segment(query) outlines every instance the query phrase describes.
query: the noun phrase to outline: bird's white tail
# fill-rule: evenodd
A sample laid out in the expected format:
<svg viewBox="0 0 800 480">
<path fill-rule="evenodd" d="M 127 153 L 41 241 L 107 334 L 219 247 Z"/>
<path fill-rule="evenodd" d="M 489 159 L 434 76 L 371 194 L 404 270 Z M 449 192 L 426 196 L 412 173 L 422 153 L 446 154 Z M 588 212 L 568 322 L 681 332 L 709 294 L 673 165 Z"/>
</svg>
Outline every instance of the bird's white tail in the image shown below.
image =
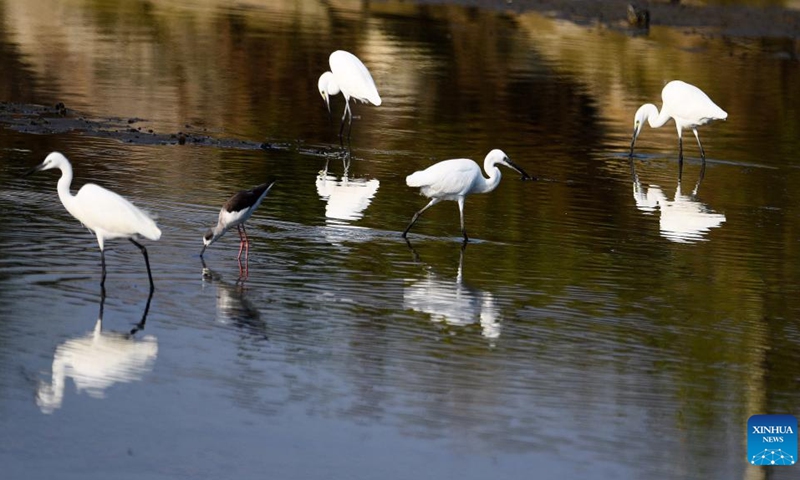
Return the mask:
<svg viewBox="0 0 800 480">
<path fill-rule="evenodd" d="M 151 240 L 159 240 L 162 233 L 155 221 L 157 217 L 156 215 L 144 209 L 140 209 L 134 206 L 138 211 L 139 221 L 139 225 L 137 233 L 142 236 Z"/>
<path fill-rule="evenodd" d="M 155 223 L 156 222 L 151 222 L 150 224 L 140 230 L 139 234 L 151 240 L 159 240 L 162 233 Z"/>
<path fill-rule="evenodd" d="M 380 106 L 382 102 L 381 98 L 376 90 L 372 91 L 367 97 L 367 98 L 372 104 L 376 106 Z"/>
</svg>

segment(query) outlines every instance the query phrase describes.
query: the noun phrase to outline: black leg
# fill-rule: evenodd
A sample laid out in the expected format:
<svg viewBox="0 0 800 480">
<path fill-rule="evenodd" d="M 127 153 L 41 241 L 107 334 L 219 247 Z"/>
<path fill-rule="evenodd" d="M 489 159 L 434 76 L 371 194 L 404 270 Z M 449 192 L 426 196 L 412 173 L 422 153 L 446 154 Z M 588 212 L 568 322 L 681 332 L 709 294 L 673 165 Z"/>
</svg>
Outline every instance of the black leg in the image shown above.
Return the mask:
<svg viewBox="0 0 800 480">
<path fill-rule="evenodd" d="M 413 216 L 411 221 L 401 236 L 405 238 L 412 227 L 424 211 L 436 204 L 439 200 L 434 197 L 427 205 L 417 212 Z"/>
<path fill-rule="evenodd" d="M 705 163 L 705 155 L 704 150 L 701 143 L 699 139 L 699 135 L 696 129 L 693 129 L 693 132 L 696 138 L 700 151 L 703 164 Z"/>
<path fill-rule="evenodd" d="M 101 285 L 101 293 L 99 313 L 98 319 L 102 322 L 104 314 L 104 304 L 106 296 L 106 292 L 104 286 Z"/>
<path fill-rule="evenodd" d="M 141 330 L 145 328 L 146 319 L 150 308 L 151 302 L 153 295 L 153 291 L 151 288 L 142 317 L 139 323 L 138 322 L 130 332 L 130 336 Z"/>
<path fill-rule="evenodd" d="M 682 137 L 679 137 L 679 154 L 678 183 L 680 183 L 682 178 L 683 155 L 682 148 Z"/>
<path fill-rule="evenodd" d="M 459 197 L 458 202 L 460 217 L 461 228 L 464 240 L 465 245 L 469 240 L 465 227 L 464 212 L 464 197 Z"/>
<path fill-rule="evenodd" d="M 348 133 L 347 138 L 348 142 L 348 146 L 350 146 L 352 129 L 352 124 L 353 118 L 352 111 L 350 111 L 348 125 Z"/>
<path fill-rule="evenodd" d="M 412 227 L 416 222 L 420 216 L 424 209 L 419 211 L 414 214 L 411 221 L 406 228 L 402 234 L 402 238 L 406 238 L 408 233 Z"/>
<path fill-rule="evenodd" d="M 147 271 L 150 284 L 151 295 L 154 290 L 154 284 L 149 263 L 148 253 L 145 247 L 134 240 L 133 238 L 128 239 L 136 246 L 139 248 L 143 255 L 146 263 Z"/>
<path fill-rule="evenodd" d="M 339 134 L 340 144 L 343 148 L 343 135 L 344 123 L 346 118 L 349 111 L 349 99 L 345 99 L 345 108 L 341 121 L 340 129 Z"/>
<path fill-rule="evenodd" d="M 106 277 L 106 267 L 104 254 L 104 250 L 101 249 L 101 264 L 102 268 L 101 279 L 101 287 L 103 294 L 104 297 L 105 295 L 105 290 L 104 285 Z"/>
</svg>

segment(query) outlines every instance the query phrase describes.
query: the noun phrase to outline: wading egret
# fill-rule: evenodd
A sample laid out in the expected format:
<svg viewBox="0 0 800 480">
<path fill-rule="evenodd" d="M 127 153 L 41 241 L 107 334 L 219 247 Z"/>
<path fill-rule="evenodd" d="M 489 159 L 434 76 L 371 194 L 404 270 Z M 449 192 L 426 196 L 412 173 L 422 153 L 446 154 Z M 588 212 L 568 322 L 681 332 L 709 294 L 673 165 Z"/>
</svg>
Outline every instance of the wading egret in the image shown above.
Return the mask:
<svg viewBox="0 0 800 480">
<path fill-rule="evenodd" d="M 668 83 L 662 90 L 662 107 L 660 113 L 654 104 L 644 104 L 636 112 L 634 118 L 634 127 L 629 156 L 632 157 L 636 140 L 646 120 L 652 129 L 662 127 L 671 117 L 675 122 L 679 141 L 679 163 L 683 161 L 682 146 L 682 129 L 691 128 L 697 140 L 703 162 L 705 162 L 705 154 L 696 128 L 715 120 L 723 120 L 727 119 L 727 113 L 718 106 L 699 88 L 679 80 L 675 80 Z"/>
<path fill-rule="evenodd" d="M 66 157 L 58 152 L 52 152 L 45 158 L 44 162 L 27 172 L 26 176 L 38 171 L 59 168 L 62 173 L 57 185 L 58 196 L 68 212 L 96 235 L 101 253 L 102 275 L 101 286 L 105 286 L 106 268 L 104 256 L 104 241 L 125 237 L 139 248 L 145 259 L 151 292 L 155 289 L 146 248 L 135 240 L 136 235 L 140 235 L 151 240 L 158 240 L 161 236 L 161 232 L 152 218 L 120 195 L 94 184 L 87 183 L 73 196 L 70 191 L 73 174 L 72 166 Z"/>
<path fill-rule="evenodd" d="M 405 238 L 409 231 L 424 211 L 443 200 L 457 201 L 459 206 L 461 226 L 464 242 L 468 241 L 464 219 L 464 202 L 467 195 L 475 193 L 483 193 L 490 192 L 497 187 L 501 179 L 501 173 L 497 165 L 504 165 L 513 169 L 521 174 L 523 180 L 532 178 L 508 158 L 504 152 L 497 148 L 488 153 L 484 161 L 484 169 L 489 177 L 485 178 L 478 164 L 470 159 L 456 159 L 446 160 L 435 164 L 424 170 L 416 172 L 406 177 L 406 184 L 411 187 L 419 187 L 422 195 L 431 198 L 430 202 L 415 214 L 402 235 Z"/>
<path fill-rule="evenodd" d="M 247 237 L 244 224 L 258 207 L 271 189 L 276 180 L 271 180 L 249 190 L 240 191 L 227 200 L 219 212 L 218 223 L 214 228 L 207 231 L 203 238 L 203 247 L 200 254 L 202 258 L 206 248 L 226 233 L 230 228 L 237 227 L 240 238 L 240 247 L 237 259 L 239 261 L 244 248 L 247 260 L 249 253 L 249 241 Z"/>
<path fill-rule="evenodd" d="M 339 137 L 343 134 L 344 123 L 349 113 L 349 124 L 348 139 L 352 128 L 352 113 L 350 105 L 350 98 L 366 103 L 370 103 L 376 106 L 380 106 L 382 102 L 374 81 L 366 66 L 354 55 L 346 51 L 338 50 L 330 54 L 329 61 L 331 70 L 323 73 L 318 79 L 318 89 L 330 114 L 330 97 L 342 93 L 345 99 L 345 108 L 341 122 Z"/>
</svg>

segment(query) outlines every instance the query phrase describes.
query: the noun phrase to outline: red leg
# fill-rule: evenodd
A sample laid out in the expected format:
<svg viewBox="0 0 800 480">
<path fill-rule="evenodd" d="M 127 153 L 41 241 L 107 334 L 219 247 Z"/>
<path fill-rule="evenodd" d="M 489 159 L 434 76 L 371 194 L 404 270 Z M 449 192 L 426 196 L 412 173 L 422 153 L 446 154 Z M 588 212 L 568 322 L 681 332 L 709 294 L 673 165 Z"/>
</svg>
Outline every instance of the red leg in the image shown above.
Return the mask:
<svg viewBox="0 0 800 480">
<path fill-rule="evenodd" d="M 238 224 L 237 228 L 240 238 L 240 246 L 239 251 L 237 256 L 237 260 L 240 260 L 241 255 L 243 247 L 244 247 L 244 239 L 242 236 L 242 226 Z"/>
<path fill-rule="evenodd" d="M 240 279 L 246 279 L 249 274 L 249 241 L 246 234 L 246 230 L 242 224 L 239 228 L 241 241 L 239 255 L 237 258 L 239 269 L 239 275 Z M 241 256 L 242 246 L 245 250 L 245 265 L 243 269 L 240 257 Z"/>
<path fill-rule="evenodd" d="M 241 225 L 242 230 L 244 237 L 245 252 L 246 260 L 246 264 L 248 263 L 249 259 L 249 240 L 246 233 L 246 229 L 244 225 Z"/>
</svg>

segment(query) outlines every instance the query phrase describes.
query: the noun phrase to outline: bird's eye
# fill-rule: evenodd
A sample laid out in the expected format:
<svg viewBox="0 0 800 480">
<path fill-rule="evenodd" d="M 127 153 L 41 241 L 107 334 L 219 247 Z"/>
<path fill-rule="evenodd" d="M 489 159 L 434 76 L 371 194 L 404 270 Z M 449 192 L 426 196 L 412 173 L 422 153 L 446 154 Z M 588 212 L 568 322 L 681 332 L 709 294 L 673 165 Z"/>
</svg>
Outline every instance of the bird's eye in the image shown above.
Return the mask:
<svg viewBox="0 0 800 480">
<path fill-rule="evenodd" d="M 213 234 L 213 232 L 209 231 L 205 233 L 204 238 L 206 240 L 210 240 L 212 238 Z"/>
</svg>

